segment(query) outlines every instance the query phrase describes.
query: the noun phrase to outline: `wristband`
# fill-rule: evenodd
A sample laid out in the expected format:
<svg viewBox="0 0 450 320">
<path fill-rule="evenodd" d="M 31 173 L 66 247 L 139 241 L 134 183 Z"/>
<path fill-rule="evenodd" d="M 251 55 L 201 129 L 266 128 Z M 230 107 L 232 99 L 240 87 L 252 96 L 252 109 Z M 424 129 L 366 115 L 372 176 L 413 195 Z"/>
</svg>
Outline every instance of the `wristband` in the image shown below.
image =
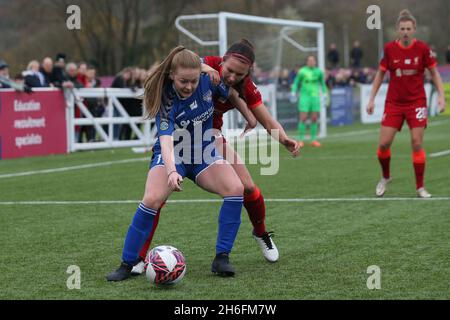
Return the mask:
<svg viewBox="0 0 450 320">
<path fill-rule="evenodd" d="M 173 173 L 178 171 L 174 170 L 172 171 L 168 174 L 168 177 Z"/>
</svg>

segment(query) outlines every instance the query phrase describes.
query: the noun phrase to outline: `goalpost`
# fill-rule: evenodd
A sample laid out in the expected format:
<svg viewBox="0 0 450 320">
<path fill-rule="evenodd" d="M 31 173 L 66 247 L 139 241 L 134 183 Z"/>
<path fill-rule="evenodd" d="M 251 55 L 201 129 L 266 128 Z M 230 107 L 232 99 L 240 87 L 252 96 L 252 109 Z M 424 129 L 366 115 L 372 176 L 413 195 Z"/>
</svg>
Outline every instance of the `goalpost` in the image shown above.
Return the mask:
<svg viewBox="0 0 450 320">
<path fill-rule="evenodd" d="M 325 59 L 324 24 L 319 22 L 309 22 L 247 15 L 225 12 L 220 12 L 216 14 L 207 14 L 185 15 L 179 16 L 174 23 L 179 31 L 179 43 L 196 52 L 201 56 L 214 55 L 224 55 L 229 45 L 243 38 L 248 39 L 254 46 L 256 58 L 253 74 L 253 78 L 263 96 L 263 100 L 273 117 L 280 121 L 282 116 L 277 107 L 277 100 L 287 101 L 289 87 L 280 81 L 281 77 L 286 78 L 287 73 L 297 65 L 305 65 L 307 55 L 316 55 L 319 67 L 325 74 Z M 235 109 L 224 114 L 224 133 L 243 127 L 244 119 Z M 326 106 L 321 102 L 320 125 L 320 137 L 326 137 L 327 121 Z M 285 122 L 293 122 L 298 120 L 291 116 L 296 109 L 296 105 L 292 104 L 283 109 L 292 108 Z"/>
</svg>

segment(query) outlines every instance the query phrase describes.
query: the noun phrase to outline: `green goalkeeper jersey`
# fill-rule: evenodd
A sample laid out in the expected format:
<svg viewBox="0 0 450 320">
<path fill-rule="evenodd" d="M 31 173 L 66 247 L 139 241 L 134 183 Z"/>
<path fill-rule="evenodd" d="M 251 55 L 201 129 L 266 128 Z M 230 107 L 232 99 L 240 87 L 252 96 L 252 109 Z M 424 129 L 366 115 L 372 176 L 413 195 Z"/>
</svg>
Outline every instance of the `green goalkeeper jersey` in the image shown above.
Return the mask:
<svg viewBox="0 0 450 320">
<path fill-rule="evenodd" d="M 319 68 L 315 67 L 311 68 L 312 67 L 305 66 L 300 69 L 297 74 L 290 92 L 297 93 L 299 89 L 299 84 L 301 84 L 300 92 L 300 96 L 304 96 L 319 97 L 319 88 L 321 87 L 323 93 L 327 93 L 327 88 L 324 79 L 323 72 Z"/>
</svg>

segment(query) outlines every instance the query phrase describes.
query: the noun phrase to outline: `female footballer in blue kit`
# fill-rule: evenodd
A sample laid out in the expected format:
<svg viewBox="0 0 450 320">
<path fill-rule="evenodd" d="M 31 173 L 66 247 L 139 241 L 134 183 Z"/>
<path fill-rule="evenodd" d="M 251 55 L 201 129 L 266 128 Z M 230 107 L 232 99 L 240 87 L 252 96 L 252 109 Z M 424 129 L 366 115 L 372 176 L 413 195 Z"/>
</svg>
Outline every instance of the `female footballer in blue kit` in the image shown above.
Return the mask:
<svg viewBox="0 0 450 320">
<path fill-rule="evenodd" d="M 212 272 L 225 276 L 233 276 L 235 271 L 228 259 L 241 222 L 240 218 L 243 201 L 243 185 L 230 164 L 224 160 L 215 149 L 212 130 L 213 96 L 218 95 L 224 100 L 230 99 L 233 104 L 240 105 L 239 109 L 252 127 L 256 126 L 256 120 L 249 112 L 244 101 L 239 98 L 236 90 L 226 87 L 222 82 L 215 87 L 207 74 L 201 73 L 201 62 L 199 57 L 191 51 L 180 46 L 173 49 L 164 61 L 150 74 L 145 83 L 144 104 L 149 118 L 155 117 L 158 133 L 158 138 L 154 146 L 152 158 L 147 178 L 144 196 L 137 209 L 125 239 L 120 267 L 107 276 L 107 281 L 121 281 L 130 277 L 133 266 L 139 259 L 139 252 L 153 227 L 156 212 L 173 191 L 182 191 L 181 184 L 185 176 L 207 191 L 220 195 L 224 200 L 219 213 L 219 225 L 216 246 L 216 255 L 212 264 Z M 181 141 L 174 139 L 177 133 L 183 134 Z M 186 140 L 186 132 L 190 138 Z M 200 131 L 202 137 L 197 137 Z"/>
</svg>

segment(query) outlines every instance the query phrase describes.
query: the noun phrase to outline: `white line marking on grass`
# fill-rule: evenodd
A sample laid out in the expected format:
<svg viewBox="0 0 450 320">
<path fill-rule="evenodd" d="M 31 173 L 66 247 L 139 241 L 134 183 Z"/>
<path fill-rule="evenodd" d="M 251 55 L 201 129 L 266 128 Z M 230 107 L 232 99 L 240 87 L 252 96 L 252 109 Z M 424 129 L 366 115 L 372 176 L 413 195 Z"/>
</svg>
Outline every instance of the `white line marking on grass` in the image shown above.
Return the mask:
<svg viewBox="0 0 450 320">
<path fill-rule="evenodd" d="M 443 151 L 430 154 L 430 157 L 438 157 L 448 155 L 450 154 L 450 150 L 445 150 L 447 151 Z"/>
<path fill-rule="evenodd" d="M 410 197 L 377 198 L 373 197 L 374 198 L 299 198 L 277 199 L 265 199 L 266 202 L 284 202 L 288 203 L 293 202 L 362 202 L 387 201 L 450 201 L 450 197 L 438 197 L 425 199 Z M 0 205 L 103 205 L 126 204 L 138 204 L 140 200 L 99 200 L 97 201 L 93 200 L 91 201 L 0 201 Z M 206 203 L 220 203 L 224 200 L 218 199 L 180 199 L 176 200 L 169 200 L 166 202 L 175 204 Z"/>
<path fill-rule="evenodd" d="M 378 129 L 368 129 L 351 131 L 340 133 L 330 134 L 323 139 L 326 139 L 339 138 L 344 137 L 358 135 L 365 134 L 378 133 L 380 129 L 381 128 L 376 128 Z M 432 122 L 428 124 L 428 127 L 440 126 L 441 125 L 450 123 L 450 121 L 448 120 L 438 120 Z"/>
<path fill-rule="evenodd" d="M 81 165 L 66 167 L 57 168 L 40 170 L 23 172 L 4 174 L 0 175 L 0 179 L 5 178 L 17 177 L 22 176 L 27 176 L 39 174 L 43 174 L 59 172 L 64 172 L 74 170 L 85 169 L 97 167 L 108 166 L 118 164 L 130 163 L 144 161 L 150 161 L 150 158 L 133 158 L 129 159 L 121 160 L 96 163 L 94 163 Z"/>
</svg>

